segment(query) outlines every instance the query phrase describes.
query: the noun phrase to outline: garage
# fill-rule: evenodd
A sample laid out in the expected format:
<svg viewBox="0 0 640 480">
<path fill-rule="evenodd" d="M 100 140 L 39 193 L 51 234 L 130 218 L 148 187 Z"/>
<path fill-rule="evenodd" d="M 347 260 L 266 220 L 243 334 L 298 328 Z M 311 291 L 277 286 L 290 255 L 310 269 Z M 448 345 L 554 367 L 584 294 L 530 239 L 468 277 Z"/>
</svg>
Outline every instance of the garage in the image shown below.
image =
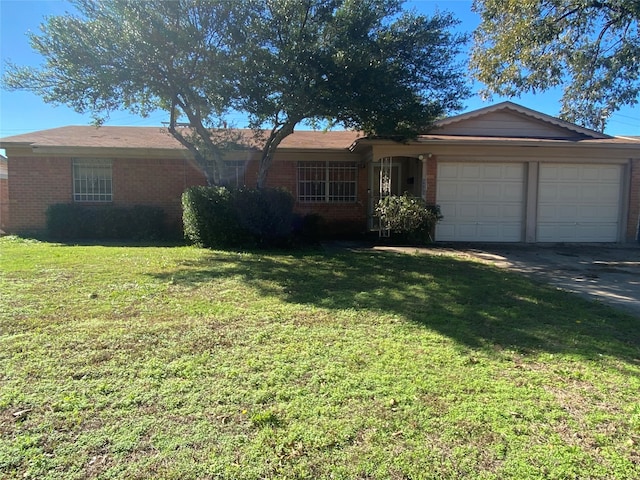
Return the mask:
<svg viewBox="0 0 640 480">
<path fill-rule="evenodd" d="M 437 121 L 437 127 L 402 146 L 384 139 L 373 141 L 372 158 L 399 157 L 411 159 L 416 166 L 423 166 L 420 173 L 403 173 L 400 178 L 421 180 L 421 195 L 428 205 L 438 204 L 444 218 L 436 225 L 434 240 L 442 242 L 519 243 L 601 243 L 638 242 L 640 233 L 640 137 L 615 137 L 579 126 L 508 102 Z"/>
<path fill-rule="evenodd" d="M 575 164 L 542 164 L 540 165 L 538 198 L 537 221 L 537 242 L 617 242 L 619 236 L 622 175 L 621 165 Z"/>
<path fill-rule="evenodd" d="M 440 162 L 437 171 L 437 200 L 444 218 L 436 227 L 436 241 L 518 242 L 523 240 L 525 184 L 525 169 L 523 163 L 484 163 L 462 162 Z"/>
</svg>

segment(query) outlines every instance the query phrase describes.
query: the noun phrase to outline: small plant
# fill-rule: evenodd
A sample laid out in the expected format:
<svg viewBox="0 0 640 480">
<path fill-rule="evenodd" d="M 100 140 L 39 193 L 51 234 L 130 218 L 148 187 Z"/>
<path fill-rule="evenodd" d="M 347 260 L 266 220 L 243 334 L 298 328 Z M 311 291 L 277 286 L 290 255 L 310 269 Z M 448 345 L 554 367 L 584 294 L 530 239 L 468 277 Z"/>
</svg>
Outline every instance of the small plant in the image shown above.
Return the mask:
<svg viewBox="0 0 640 480">
<path fill-rule="evenodd" d="M 432 233 L 438 221 L 443 218 L 438 205 L 427 205 L 423 199 L 405 193 L 400 196 L 391 195 L 382 199 L 377 204 L 375 212 L 380 220 L 381 228 L 390 230 L 395 238 L 415 243 L 424 243 L 432 240 Z"/>
<path fill-rule="evenodd" d="M 274 412 L 270 411 L 266 411 L 262 412 L 258 412 L 251 415 L 250 420 L 253 426 L 261 428 L 266 427 L 276 427 L 280 426 L 282 422 Z"/>
</svg>

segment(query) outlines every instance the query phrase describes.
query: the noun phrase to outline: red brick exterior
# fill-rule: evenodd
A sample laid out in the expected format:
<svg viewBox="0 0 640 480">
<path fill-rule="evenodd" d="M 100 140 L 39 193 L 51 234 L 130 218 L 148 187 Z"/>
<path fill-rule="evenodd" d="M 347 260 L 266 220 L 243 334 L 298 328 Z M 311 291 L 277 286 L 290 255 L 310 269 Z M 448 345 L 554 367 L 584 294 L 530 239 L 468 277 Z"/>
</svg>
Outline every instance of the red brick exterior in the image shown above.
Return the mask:
<svg viewBox="0 0 640 480">
<path fill-rule="evenodd" d="M 327 234 L 352 234 L 365 232 L 367 228 L 368 178 L 368 169 L 364 167 L 358 169 L 357 188 L 357 203 L 304 203 L 296 201 L 294 207 L 294 212 L 301 215 L 316 214 L 322 216 Z M 267 179 L 267 186 L 284 188 L 289 191 L 297 198 L 297 161 L 275 161 L 270 169 Z M 247 172 L 247 179 L 253 179 L 257 170 L 257 162 L 252 162 Z"/>
<path fill-rule="evenodd" d="M 72 161 L 71 157 L 59 157 L 11 156 L 8 167 L 9 185 L 0 182 L 1 228 L 8 233 L 36 233 L 44 230 L 46 208 L 52 204 L 73 202 Z M 114 158 L 112 170 L 113 180 L 113 205 L 124 206 L 140 205 L 157 206 L 163 208 L 167 215 L 167 227 L 180 231 L 182 224 L 181 194 L 187 187 L 205 184 L 204 175 L 186 159 L 128 158 Z M 326 233 L 331 234 L 363 233 L 367 230 L 369 210 L 369 167 L 359 161 L 359 156 L 353 155 L 353 161 L 359 165 L 357 182 L 358 188 L 356 203 L 303 203 L 296 201 L 294 209 L 299 215 L 318 214 L 324 219 Z M 630 170 L 631 184 L 628 213 L 626 240 L 632 242 L 637 240 L 640 217 L 640 158 L 631 162 Z M 292 157 L 274 161 L 268 175 L 267 186 L 286 188 L 297 198 L 297 161 Z M 438 157 L 434 155 L 426 161 L 427 170 L 426 174 L 427 184 L 426 200 L 428 204 L 436 204 L 436 193 Z M 249 187 L 255 186 L 258 163 L 255 159 L 248 163 L 244 183 Z M 344 155 L 339 161 L 345 161 Z"/>
<path fill-rule="evenodd" d="M 8 185 L 8 181 L 5 177 L 4 179 L 0 179 L 0 230 L 5 231 L 9 228 L 9 204 Z"/>
<path fill-rule="evenodd" d="M 8 170 L 9 184 L 9 233 L 38 232 L 45 228 L 45 212 L 49 205 L 60 203 L 68 203 L 72 201 L 72 179 L 71 160 L 67 158 L 43 157 L 11 157 Z"/>
<path fill-rule="evenodd" d="M 113 200 L 110 204 L 120 206 L 145 205 L 161 207 L 166 212 L 168 229 L 180 230 L 182 225 L 181 194 L 190 186 L 206 184 L 204 177 L 189 161 L 178 159 L 133 159 L 115 158 L 112 164 Z M 72 157 L 12 157 L 9 175 L 11 185 L 10 204 L 11 218 L 6 230 L 15 233 L 40 233 L 45 229 L 46 223 L 45 213 L 49 205 L 61 203 L 73 203 Z M 366 231 L 367 219 L 367 168 L 358 168 L 358 202 L 349 204 L 311 203 L 295 203 L 294 211 L 302 215 L 314 213 L 322 216 L 330 233 L 360 233 Z M 297 192 L 297 161 L 275 161 L 270 170 L 266 186 L 286 188 L 295 196 Z M 245 174 L 245 184 L 251 188 L 255 185 L 257 161 L 250 161 Z"/>
<path fill-rule="evenodd" d="M 186 161 L 179 159 L 114 159 L 112 171 L 113 179 L 113 205 L 124 206 L 141 205 L 158 206 L 164 209 L 167 215 L 167 224 L 169 228 L 181 228 L 181 194 L 188 186 L 205 184 L 203 175 Z M 9 168 L 10 190 L 10 219 L 8 230 L 17 233 L 37 233 L 44 230 L 46 222 L 45 213 L 49 205 L 73 202 L 72 158 L 66 157 L 12 157 Z"/>
<path fill-rule="evenodd" d="M 627 241 L 632 242 L 640 239 L 638 236 L 640 233 L 640 159 L 635 159 L 631 161 L 630 172 L 630 185 L 629 212 L 627 226 Z"/>
<path fill-rule="evenodd" d="M 113 205 L 129 206 L 134 205 L 159 206 L 166 212 L 167 226 L 171 231 L 180 231 L 182 227 L 181 195 L 189 187 L 197 185 L 206 185 L 206 181 L 202 173 L 194 166 L 185 160 L 167 159 L 116 159 L 113 163 Z"/>
<path fill-rule="evenodd" d="M 7 167 L 8 167 L 6 159 L 2 158 L 0 161 L 0 230 L 6 231 L 8 227 L 9 213 L 9 201 L 8 188 Z"/>
</svg>

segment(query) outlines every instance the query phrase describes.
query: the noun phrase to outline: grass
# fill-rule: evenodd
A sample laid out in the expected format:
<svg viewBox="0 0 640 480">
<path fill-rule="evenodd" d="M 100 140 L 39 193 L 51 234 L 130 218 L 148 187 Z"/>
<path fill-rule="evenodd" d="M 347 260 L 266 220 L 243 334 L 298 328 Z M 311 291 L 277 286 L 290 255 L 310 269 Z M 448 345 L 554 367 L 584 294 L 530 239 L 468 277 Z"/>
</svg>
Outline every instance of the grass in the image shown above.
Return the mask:
<svg viewBox="0 0 640 480">
<path fill-rule="evenodd" d="M 246 253 L 220 252 L 184 247 L 64 246 L 9 237 L 0 240 L 0 478 L 200 479 L 325 478 L 345 479 L 640 478 L 640 332 L 639 319 L 486 265 L 452 257 L 368 251 Z"/>
</svg>

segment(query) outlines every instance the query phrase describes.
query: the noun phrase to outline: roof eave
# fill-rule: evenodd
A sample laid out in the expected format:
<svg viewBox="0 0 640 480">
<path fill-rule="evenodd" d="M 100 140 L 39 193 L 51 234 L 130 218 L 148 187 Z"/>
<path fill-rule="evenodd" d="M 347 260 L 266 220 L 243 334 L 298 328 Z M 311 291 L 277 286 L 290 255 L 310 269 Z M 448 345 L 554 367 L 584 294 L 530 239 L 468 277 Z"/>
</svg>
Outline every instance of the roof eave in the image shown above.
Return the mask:
<svg viewBox="0 0 640 480">
<path fill-rule="evenodd" d="M 160 158 L 180 158 L 191 157 L 190 152 L 185 148 L 147 148 L 133 147 L 65 146 L 39 145 L 34 143 L 10 142 L 1 144 L 0 147 L 9 150 L 17 149 L 37 155 L 66 156 L 124 157 L 131 158 L 145 157 Z M 277 152 L 298 153 L 351 153 L 350 148 L 338 147 L 321 148 L 323 147 L 312 148 L 297 146 L 279 146 Z M 252 147 L 243 149 L 241 148 L 228 150 L 227 154 L 240 153 L 258 153 L 262 150 Z"/>
<path fill-rule="evenodd" d="M 569 139 L 565 140 L 561 139 L 538 139 L 518 138 L 514 139 L 494 138 L 470 138 L 466 137 L 454 138 L 428 138 L 428 136 L 422 136 L 417 139 L 405 142 L 408 145 L 440 145 L 463 146 L 511 146 L 534 147 L 550 146 L 568 148 L 588 147 L 599 148 L 618 148 L 623 149 L 627 148 L 640 149 L 640 142 L 630 141 L 628 143 L 616 141 L 612 136 L 605 139 L 589 139 L 573 140 Z M 356 151 L 364 147 L 371 145 L 400 145 L 400 143 L 389 140 L 384 140 L 367 138 L 363 138 L 355 141 L 350 147 L 350 151 Z"/>
</svg>

